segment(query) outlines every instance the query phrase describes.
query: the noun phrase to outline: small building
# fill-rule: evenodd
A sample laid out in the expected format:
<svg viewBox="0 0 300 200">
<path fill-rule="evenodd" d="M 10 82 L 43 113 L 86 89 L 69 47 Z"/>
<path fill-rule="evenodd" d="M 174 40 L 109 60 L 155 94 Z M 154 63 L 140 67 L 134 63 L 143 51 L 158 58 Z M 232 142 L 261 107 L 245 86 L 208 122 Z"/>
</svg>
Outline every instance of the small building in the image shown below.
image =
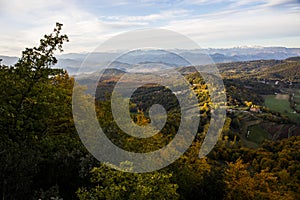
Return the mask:
<svg viewBox="0 0 300 200">
<path fill-rule="evenodd" d="M 251 112 L 260 113 L 261 111 L 259 107 L 255 107 L 253 105 L 250 109 Z"/>
<path fill-rule="evenodd" d="M 250 134 L 250 131 L 248 129 L 246 137 L 248 138 Z"/>
<path fill-rule="evenodd" d="M 230 108 L 231 109 L 228 109 L 226 110 L 228 114 L 232 114 L 234 111 L 234 110 Z"/>
</svg>

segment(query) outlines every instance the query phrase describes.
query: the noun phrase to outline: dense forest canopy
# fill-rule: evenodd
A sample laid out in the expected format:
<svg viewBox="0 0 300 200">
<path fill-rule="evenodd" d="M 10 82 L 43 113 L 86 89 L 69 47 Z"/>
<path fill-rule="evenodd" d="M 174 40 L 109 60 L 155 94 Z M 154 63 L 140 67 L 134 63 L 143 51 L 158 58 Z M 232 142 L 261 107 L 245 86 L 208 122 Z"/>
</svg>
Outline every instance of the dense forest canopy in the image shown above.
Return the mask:
<svg viewBox="0 0 300 200">
<path fill-rule="evenodd" d="M 222 64 L 220 68 L 223 72 L 228 101 L 228 111 L 222 134 L 214 149 L 205 157 L 200 159 L 197 154 L 209 125 L 211 112 L 209 95 L 206 84 L 198 74 L 189 72 L 186 78 L 197 95 L 201 117 L 197 135 L 187 152 L 169 166 L 156 172 L 141 174 L 130 173 L 135 166 L 127 162 L 119 164 L 128 166 L 128 172 L 123 172 L 109 168 L 96 160 L 83 146 L 76 132 L 72 114 L 72 92 L 75 78 L 69 76 L 67 71 L 51 68 L 57 61 L 54 55 L 56 50 L 62 51 L 62 44 L 68 41 L 68 36 L 61 34 L 62 24 L 57 23 L 53 33 L 44 36 L 38 47 L 26 48 L 18 62 L 12 66 L 0 65 L 0 194 L 2 199 L 191 199 L 300 199 L 300 147 L 299 124 L 283 112 L 274 111 L 266 106 L 264 94 L 273 94 L 284 89 L 288 92 L 298 90 L 293 86 L 286 88 L 284 84 L 280 86 L 262 83 L 257 81 L 266 81 L 299 82 L 299 61 L 292 59 L 284 61 L 276 61 L 237 63 Z M 176 133 L 179 117 L 177 101 L 164 98 L 164 94 L 169 92 L 166 88 L 155 85 L 137 91 L 131 101 L 130 110 L 133 121 L 140 125 L 149 123 L 147 109 L 153 102 L 146 93 L 157 92 L 156 99 L 170 110 L 165 128 L 151 140 L 134 140 L 123 133 L 116 125 L 111 114 L 109 96 L 115 77 L 110 80 L 100 81 L 95 105 L 99 122 L 107 131 L 107 136 L 117 145 L 142 152 L 151 151 L 169 142 Z M 253 88 L 256 83 L 262 85 L 256 93 Z M 246 80 L 244 74 L 246 69 L 252 71 Z M 288 106 L 297 100 L 296 96 L 288 101 Z M 106 91 L 106 95 L 99 93 L 100 88 Z"/>
</svg>

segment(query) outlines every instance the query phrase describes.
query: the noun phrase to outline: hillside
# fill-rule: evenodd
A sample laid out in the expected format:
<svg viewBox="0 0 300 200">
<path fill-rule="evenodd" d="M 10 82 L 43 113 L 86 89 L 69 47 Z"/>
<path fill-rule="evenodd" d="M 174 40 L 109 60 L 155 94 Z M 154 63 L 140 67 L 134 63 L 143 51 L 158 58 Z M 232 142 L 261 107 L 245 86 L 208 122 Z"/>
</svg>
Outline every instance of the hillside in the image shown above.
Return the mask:
<svg viewBox="0 0 300 200">
<path fill-rule="evenodd" d="M 164 63 L 171 66 L 181 66 L 198 65 L 211 64 L 211 62 L 218 63 L 226 63 L 237 62 L 242 64 L 246 61 L 252 62 L 254 60 L 269 60 L 273 59 L 282 60 L 287 58 L 300 56 L 300 48 L 270 47 L 233 47 L 235 48 L 213 49 L 195 49 L 191 50 L 179 49 L 171 49 L 167 51 L 157 50 L 138 50 L 127 52 L 111 52 L 76 53 L 71 53 L 59 55 L 58 58 L 57 68 L 62 68 L 66 70 L 71 74 L 77 74 L 78 69 L 81 67 L 81 72 L 94 72 L 105 66 L 112 61 L 121 63 L 134 65 L 134 64 L 151 62 L 149 63 Z M 11 65 L 15 63 L 18 59 L 17 57 L 13 57 L 0 55 L 0 59 L 2 59 L 2 64 Z M 186 62 L 184 59 L 188 60 L 190 62 Z M 119 57 L 116 61 L 116 57 Z"/>
<path fill-rule="evenodd" d="M 252 61 L 238 62 L 219 64 L 217 65 L 224 78 L 237 79 L 245 80 L 248 79 L 260 80 L 279 81 L 288 82 L 286 81 L 296 82 L 300 82 L 300 62 L 299 57 L 292 57 L 294 58 L 289 58 L 285 60 L 264 60 Z"/>
</svg>

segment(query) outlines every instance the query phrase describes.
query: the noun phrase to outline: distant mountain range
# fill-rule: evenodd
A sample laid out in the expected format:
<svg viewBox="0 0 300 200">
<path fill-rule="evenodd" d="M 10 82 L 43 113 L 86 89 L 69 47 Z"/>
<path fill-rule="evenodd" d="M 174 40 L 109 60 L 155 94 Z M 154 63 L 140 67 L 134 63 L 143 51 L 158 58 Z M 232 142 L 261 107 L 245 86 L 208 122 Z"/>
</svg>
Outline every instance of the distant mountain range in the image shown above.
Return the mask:
<svg viewBox="0 0 300 200">
<path fill-rule="evenodd" d="M 291 57 L 295 57 L 300 56 L 300 48 L 270 47 L 260 47 L 256 46 L 252 47 L 242 46 L 241 47 L 218 49 L 201 49 L 187 50 L 177 49 L 168 51 L 162 50 L 137 50 L 122 54 L 114 52 L 98 52 L 87 54 L 89 53 L 71 53 L 58 56 L 58 64 L 54 67 L 66 69 L 70 74 L 85 73 L 90 73 L 99 70 L 99 68 L 104 67 L 111 63 L 109 67 L 130 71 L 137 70 L 137 71 L 150 70 L 157 70 L 164 69 L 168 67 L 172 67 L 207 64 L 214 62 L 215 63 L 223 63 L 240 61 L 261 60 L 268 60 L 272 59 L 281 60 Z M 2 59 L 2 64 L 11 65 L 15 63 L 18 59 L 17 57 L 1 56 L 0 54 L 0 59 Z M 82 64 L 85 59 L 84 65 Z M 80 71 L 77 70 L 81 67 Z"/>
</svg>

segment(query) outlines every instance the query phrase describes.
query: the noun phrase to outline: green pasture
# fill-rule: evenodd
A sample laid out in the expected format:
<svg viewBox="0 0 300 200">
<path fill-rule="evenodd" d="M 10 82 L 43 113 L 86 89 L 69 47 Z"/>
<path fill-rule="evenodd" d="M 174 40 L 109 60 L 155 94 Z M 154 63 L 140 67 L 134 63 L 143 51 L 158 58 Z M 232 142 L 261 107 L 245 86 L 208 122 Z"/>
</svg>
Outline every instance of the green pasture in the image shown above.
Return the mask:
<svg viewBox="0 0 300 200">
<path fill-rule="evenodd" d="M 266 139 L 270 140 L 272 137 L 267 131 L 263 129 L 258 125 L 255 125 L 248 128 L 248 129 L 250 132 L 248 137 L 246 138 L 249 140 L 256 143 L 260 144 Z"/>
<path fill-rule="evenodd" d="M 300 122 L 300 115 L 292 112 L 294 112 L 295 111 L 290 108 L 290 104 L 288 100 L 289 99 L 277 98 L 276 95 L 266 95 L 264 96 L 265 102 L 265 106 L 274 111 L 280 112 L 282 114 L 287 116 L 291 119 L 296 122 Z"/>
</svg>

